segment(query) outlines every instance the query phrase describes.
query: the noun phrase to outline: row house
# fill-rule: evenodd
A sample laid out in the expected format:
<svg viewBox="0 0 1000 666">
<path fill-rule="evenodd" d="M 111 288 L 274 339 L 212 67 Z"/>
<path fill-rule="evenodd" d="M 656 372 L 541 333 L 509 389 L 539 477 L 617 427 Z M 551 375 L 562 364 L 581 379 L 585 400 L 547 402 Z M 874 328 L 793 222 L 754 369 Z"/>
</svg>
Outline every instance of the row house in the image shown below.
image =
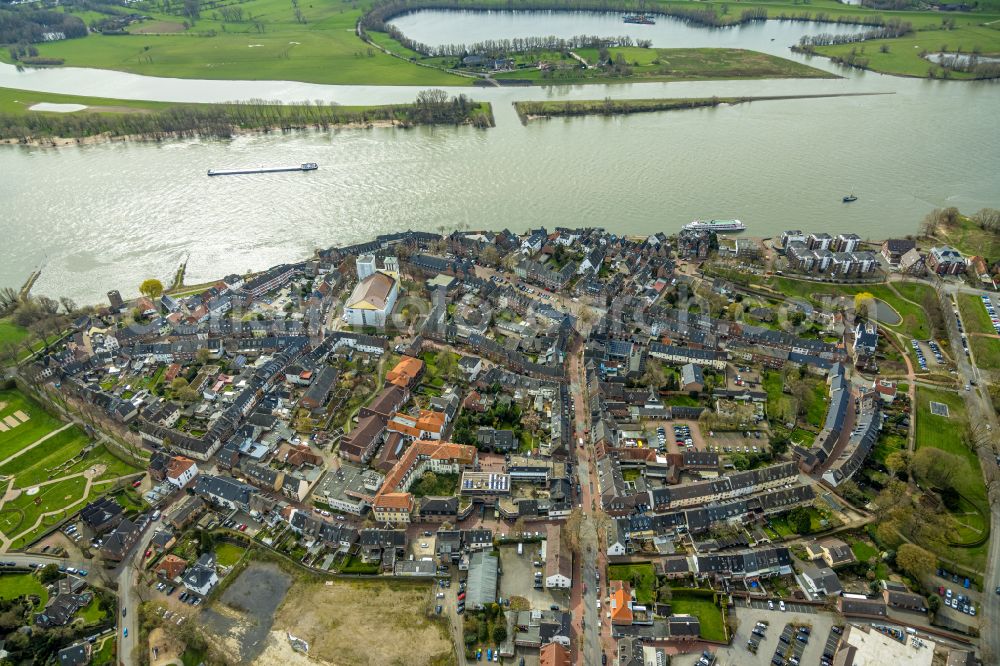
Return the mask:
<svg viewBox="0 0 1000 666">
<path fill-rule="evenodd" d="M 767 491 L 794 483 L 798 476 L 798 468 L 794 462 L 784 462 L 778 464 L 746 471 L 715 479 L 677 486 L 653 489 L 650 493 L 654 512 L 662 512 L 693 506 L 697 506 Z"/>
<path fill-rule="evenodd" d="M 246 281 L 241 289 L 256 298 L 260 297 L 285 285 L 299 272 L 303 270 L 305 264 L 284 264 L 272 268 Z"/>
<path fill-rule="evenodd" d="M 877 401 L 861 401 L 863 406 L 844 452 L 833 463 L 823 475 L 823 480 L 835 487 L 850 479 L 861 467 L 877 441 L 882 421 Z"/>
<path fill-rule="evenodd" d="M 701 578 L 730 579 L 740 579 L 770 577 L 780 575 L 789 575 L 793 573 L 792 558 L 789 549 L 784 547 L 775 547 L 728 554 L 717 554 L 693 557 L 694 573 Z"/>
<path fill-rule="evenodd" d="M 649 355 L 666 361 L 671 364 L 684 365 L 690 363 L 705 365 L 721 370 L 725 368 L 728 356 L 725 352 L 706 349 L 698 349 L 686 347 L 681 347 L 652 342 L 649 346 Z"/>
</svg>

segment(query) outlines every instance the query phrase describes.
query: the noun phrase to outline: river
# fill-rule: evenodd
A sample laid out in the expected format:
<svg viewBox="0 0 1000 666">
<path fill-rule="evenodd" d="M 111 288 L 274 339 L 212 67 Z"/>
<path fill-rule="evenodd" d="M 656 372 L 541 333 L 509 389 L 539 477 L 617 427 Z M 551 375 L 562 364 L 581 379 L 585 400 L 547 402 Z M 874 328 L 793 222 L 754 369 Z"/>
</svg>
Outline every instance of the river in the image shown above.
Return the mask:
<svg viewBox="0 0 1000 666">
<path fill-rule="evenodd" d="M 700 82 L 522 88 L 453 89 L 493 103 L 498 127 L 487 131 L 459 128 L 349 130 L 241 137 L 227 141 L 171 141 L 160 144 L 109 144 L 55 149 L 14 147 L 0 148 L 0 198 L 6 205 L 1 222 L 0 285 L 19 286 L 33 268 L 43 268 L 37 291 L 97 302 L 110 287 L 134 294 L 142 277 L 169 279 L 179 262 L 189 256 L 188 283 L 304 257 L 316 247 L 350 243 L 394 230 L 593 225 L 623 233 L 673 232 L 695 217 L 739 217 L 754 235 L 773 235 L 790 228 L 856 232 L 871 239 L 913 233 L 928 209 L 954 205 L 967 212 L 1000 204 L 1000 136 L 995 125 L 1000 89 L 996 84 L 907 79 L 839 69 L 817 57 L 809 63 L 842 74 L 845 79 Z M 519 35 L 648 34 L 656 46 L 742 46 L 806 61 L 786 49 L 801 36 L 837 27 L 776 21 L 733 29 L 704 29 L 661 18 L 655 26 L 624 26 L 617 15 L 427 11 L 400 17 L 395 22 L 413 38 L 432 44 Z M 1 65 L 1 86 L 78 94 L 173 101 L 223 101 L 254 98 L 374 103 L 412 100 L 418 88 L 330 86 L 277 81 L 201 81 L 153 78 L 118 72 L 70 68 L 24 71 Z M 887 91 L 893 95 L 765 102 L 739 106 L 612 118 L 573 118 L 520 125 L 510 103 L 516 100 L 806 94 Z M 317 172 L 207 178 L 207 168 L 318 161 Z M 839 199 L 851 190 L 860 200 L 847 206 Z"/>
</svg>

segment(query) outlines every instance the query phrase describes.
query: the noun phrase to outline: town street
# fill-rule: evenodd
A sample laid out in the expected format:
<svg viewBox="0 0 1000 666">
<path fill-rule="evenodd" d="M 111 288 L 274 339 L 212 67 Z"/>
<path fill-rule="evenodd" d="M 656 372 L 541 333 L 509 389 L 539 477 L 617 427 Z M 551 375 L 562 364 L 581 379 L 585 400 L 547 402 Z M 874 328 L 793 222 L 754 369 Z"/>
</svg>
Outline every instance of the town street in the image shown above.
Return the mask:
<svg viewBox="0 0 1000 666">
<path fill-rule="evenodd" d="M 961 337 L 958 331 L 952 308 L 953 299 L 957 293 L 969 293 L 978 295 L 983 292 L 950 283 L 938 283 L 938 287 L 954 358 L 958 367 L 959 381 L 964 382 L 972 380 L 977 384 L 968 391 L 960 391 L 964 396 L 969 423 L 978 430 L 977 434 L 983 439 L 983 445 L 976 447 L 984 477 L 987 483 L 987 491 L 990 504 L 990 531 L 989 548 L 985 566 L 981 607 L 982 642 L 981 646 L 984 663 L 997 663 L 1000 658 L 1000 632 L 992 629 L 1000 624 L 1000 594 L 994 593 L 1000 586 L 1000 510 L 1000 484 L 990 481 L 1000 478 L 1000 468 L 997 464 L 997 436 L 1000 431 L 1000 426 L 989 395 L 986 381 L 972 359 L 964 355 Z M 968 329 L 963 322 L 963 329 Z"/>
</svg>

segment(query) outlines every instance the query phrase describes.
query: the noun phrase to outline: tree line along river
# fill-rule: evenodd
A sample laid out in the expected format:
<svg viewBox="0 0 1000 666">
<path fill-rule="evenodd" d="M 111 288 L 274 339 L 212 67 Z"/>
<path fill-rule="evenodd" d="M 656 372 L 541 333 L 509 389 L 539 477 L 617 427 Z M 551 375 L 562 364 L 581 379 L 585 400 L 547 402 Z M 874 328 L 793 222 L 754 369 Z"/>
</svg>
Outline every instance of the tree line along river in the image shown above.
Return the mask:
<svg viewBox="0 0 1000 666">
<path fill-rule="evenodd" d="M 748 47 L 839 73 L 844 79 L 685 82 L 553 87 L 449 89 L 494 104 L 495 129 L 441 128 L 305 131 L 283 136 L 244 136 L 225 141 L 168 141 L 160 144 L 120 143 L 64 148 L 2 147 L 0 151 L 0 198 L 6 205 L 0 224 L 0 285 L 19 286 L 34 268 L 43 268 L 37 291 L 97 302 L 110 287 L 132 292 L 143 276 L 167 278 L 188 255 L 188 283 L 304 257 L 316 247 L 348 243 L 393 230 L 588 225 L 623 233 L 673 232 L 695 217 L 743 218 L 751 235 L 773 235 L 789 228 L 853 231 L 871 239 L 914 233 L 921 217 L 932 207 L 955 206 L 967 212 L 1000 204 L 1000 135 L 995 124 L 1000 88 L 996 83 L 916 80 L 838 68 L 822 58 L 807 58 L 787 51 L 802 35 L 856 28 L 775 21 L 722 29 L 706 29 L 662 18 L 653 26 L 624 26 L 618 14 L 423 11 L 399 17 L 393 22 L 414 40 L 439 44 L 521 36 L 634 35 L 661 47 Z M 276 81 L 208 81 L 152 78 L 112 71 L 62 68 L 22 71 L 0 64 L 0 86 L 74 94 L 164 101 L 215 102 L 259 98 L 290 102 L 308 99 L 363 104 L 411 101 L 419 89 L 406 87 L 332 86 Z M 880 96 L 787 100 L 623 117 L 559 119 L 520 125 L 511 103 L 518 100 L 767 96 L 888 91 Z M 316 172 L 206 178 L 207 168 L 307 163 L 320 163 Z M 840 198 L 852 190 L 860 200 L 845 206 Z"/>
</svg>

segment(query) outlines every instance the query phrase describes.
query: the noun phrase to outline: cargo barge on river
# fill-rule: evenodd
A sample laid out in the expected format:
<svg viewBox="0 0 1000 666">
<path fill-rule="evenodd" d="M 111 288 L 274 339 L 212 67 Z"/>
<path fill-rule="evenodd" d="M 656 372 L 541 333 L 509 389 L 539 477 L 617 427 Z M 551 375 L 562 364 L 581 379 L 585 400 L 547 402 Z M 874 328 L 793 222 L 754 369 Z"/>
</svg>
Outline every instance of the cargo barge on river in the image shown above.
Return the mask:
<svg viewBox="0 0 1000 666">
<path fill-rule="evenodd" d="M 207 176 L 234 175 L 287 172 L 300 171 L 312 171 L 318 169 L 318 164 L 313 162 L 309 162 L 294 166 L 262 167 L 239 169 L 208 169 Z"/>
</svg>

